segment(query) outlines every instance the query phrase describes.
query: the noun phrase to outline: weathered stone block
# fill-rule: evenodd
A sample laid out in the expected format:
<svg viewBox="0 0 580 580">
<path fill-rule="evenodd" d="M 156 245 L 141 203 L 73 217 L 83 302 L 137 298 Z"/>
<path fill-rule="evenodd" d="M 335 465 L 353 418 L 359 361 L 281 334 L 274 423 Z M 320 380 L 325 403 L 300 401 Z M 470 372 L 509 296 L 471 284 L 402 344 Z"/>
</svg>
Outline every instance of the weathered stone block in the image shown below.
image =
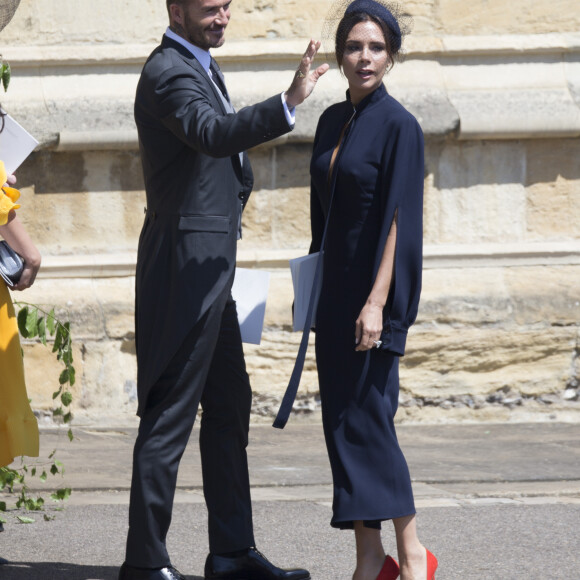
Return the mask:
<svg viewBox="0 0 580 580">
<path fill-rule="evenodd" d="M 474 0 L 467 2 L 460 0 L 441 0 L 435 8 L 435 18 L 440 30 L 448 34 L 504 34 L 543 33 L 557 30 L 562 31 L 577 31 L 580 25 L 580 16 L 575 0 L 562 0 L 556 5 L 540 0 L 514 0 L 508 4 L 500 0 Z"/>
<path fill-rule="evenodd" d="M 485 328 L 439 328 L 434 326 L 418 328 L 410 335 L 407 353 L 402 360 L 401 383 L 403 389 L 414 396 L 425 398 L 460 396 L 468 394 L 486 396 L 505 388 L 530 396 L 538 396 L 543 393 L 564 391 L 571 375 L 571 367 L 577 332 L 575 328 L 556 328 L 539 331 L 534 330 Z"/>
<path fill-rule="evenodd" d="M 136 389 L 135 385 L 136 369 L 136 361 L 133 341 L 120 341 L 92 342 L 86 341 L 83 345 L 83 364 L 84 368 L 82 393 L 77 405 L 86 412 L 98 415 L 121 415 L 127 413 L 134 413 L 136 409 Z"/>
<path fill-rule="evenodd" d="M 59 390 L 59 378 L 65 367 L 62 362 L 57 360 L 55 354 L 51 352 L 52 348 L 51 344 L 47 347 L 41 344 L 23 341 L 25 376 L 28 397 L 31 401 L 31 405 L 34 410 L 49 411 L 61 405 L 59 400 L 52 399 L 52 394 Z M 73 396 L 73 402 L 72 409 L 78 406 L 83 386 L 83 362 L 82 345 L 77 342 L 73 344 L 73 363 L 76 373 L 76 383 L 70 390 Z"/>
</svg>

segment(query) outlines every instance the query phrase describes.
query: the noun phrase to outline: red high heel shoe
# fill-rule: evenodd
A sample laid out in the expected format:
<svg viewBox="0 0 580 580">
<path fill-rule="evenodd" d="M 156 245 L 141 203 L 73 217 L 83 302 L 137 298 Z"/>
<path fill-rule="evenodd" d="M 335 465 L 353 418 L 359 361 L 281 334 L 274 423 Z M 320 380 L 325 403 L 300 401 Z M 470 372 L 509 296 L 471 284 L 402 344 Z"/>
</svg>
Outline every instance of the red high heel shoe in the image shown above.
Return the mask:
<svg viewBox="0 0 580 580">
<path fill-rule="evenodd" d="M 427 556 L 427 580 L 435 580 L 435 572 L 438 566 L 438 562 L 435 556 L 428 550 L 426 550 Z"/>
<path fill-rule="evenodd" d="M 400 571 L 399 566 L 395 560 L 390 556 L 386 556 L 385 561 L 381 570 L 376 580 L 395 580 L 398 578 Z"/>
</svg>

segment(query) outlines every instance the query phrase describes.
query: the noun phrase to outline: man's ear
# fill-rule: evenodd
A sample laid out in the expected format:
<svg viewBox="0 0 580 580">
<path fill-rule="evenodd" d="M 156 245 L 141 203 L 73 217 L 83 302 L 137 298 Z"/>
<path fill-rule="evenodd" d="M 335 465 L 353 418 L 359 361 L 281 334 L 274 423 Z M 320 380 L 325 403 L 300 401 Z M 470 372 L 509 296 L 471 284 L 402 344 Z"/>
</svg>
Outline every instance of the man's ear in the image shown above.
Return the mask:
<svg viewBox="0 0 580 580">
<path fill-rule="evenodd" d="M 184 13 L 183 4 L 173 3 L 169 5 L 170 19 L 170 24 L 172 25 L 174 24 L 183 25 L 184 21 Z"/>
</svg>

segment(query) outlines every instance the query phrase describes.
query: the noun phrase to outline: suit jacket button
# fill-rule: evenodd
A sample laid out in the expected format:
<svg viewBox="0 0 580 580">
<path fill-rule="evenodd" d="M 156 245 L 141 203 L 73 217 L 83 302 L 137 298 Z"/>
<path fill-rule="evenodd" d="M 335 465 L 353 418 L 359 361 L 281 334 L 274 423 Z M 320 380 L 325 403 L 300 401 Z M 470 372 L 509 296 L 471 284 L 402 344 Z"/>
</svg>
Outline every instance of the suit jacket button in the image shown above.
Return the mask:
<svg viewBox="0 0 580 580">
<path fill-rule="evenodd" d="M 238 197 L 240 200 L 244 200 L 245 199 L 245 195 L 243 191 L 241 191 L 240 193 L 239 191 Z"/>
</svg>

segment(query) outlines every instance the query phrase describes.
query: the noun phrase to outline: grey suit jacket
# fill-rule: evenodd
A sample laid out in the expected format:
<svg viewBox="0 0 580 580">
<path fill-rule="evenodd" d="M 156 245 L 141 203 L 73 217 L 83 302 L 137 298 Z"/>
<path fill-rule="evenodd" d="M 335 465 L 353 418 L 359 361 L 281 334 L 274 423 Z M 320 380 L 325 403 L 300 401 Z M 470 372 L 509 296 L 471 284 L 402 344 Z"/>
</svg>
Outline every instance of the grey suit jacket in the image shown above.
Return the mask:
<svg viewBox="0 0 580 580">
<path fill-rule="evenodd" d="M 144 66 L 137 88 L 134 113 L 138 131 L 147 200 L 147 213 L 139 241 L 136 277 L 136 336 L 138 371 L 139 414 L 141 414 L 149 391 L 194 325 L 221 293 L 230 291 L 235 269 L 237 231 L 240 214 L 251 193 L 254 178 L 246 154 L 241 157 L 238 153 L 293 130 L 287 121 L 280 95 L 228 115 L 217 89 L 199 62 L 180 44 L 164 36 L 162 43 L 151 55 Z"/>
</svg>

